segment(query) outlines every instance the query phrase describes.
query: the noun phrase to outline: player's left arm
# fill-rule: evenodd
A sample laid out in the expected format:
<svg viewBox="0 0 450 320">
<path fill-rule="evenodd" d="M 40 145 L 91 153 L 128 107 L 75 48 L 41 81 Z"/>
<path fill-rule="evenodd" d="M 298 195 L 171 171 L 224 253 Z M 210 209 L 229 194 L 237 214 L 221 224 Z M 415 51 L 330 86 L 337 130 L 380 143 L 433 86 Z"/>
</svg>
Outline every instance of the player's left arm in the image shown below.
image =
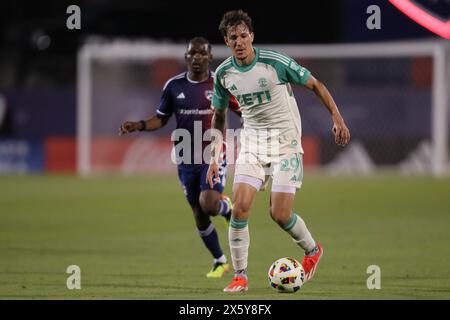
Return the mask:
<svg viewBox="0 0 450 320">
<path fill-rule="evenodd" d="M 350 132 L 345 123 L 333 98 L 328 90 L 324 84 L 313 76 L 309 74 L 309 77 L 304 86 L 309 89 L 313 91 L 316 95 L 326 107 L 331 114 L 333 122 L 333 126 L 332 130 L 335 136 L 335 141 L 337 145 L 343 146 L 347 145 L 350 140 Z"/>
</svg>

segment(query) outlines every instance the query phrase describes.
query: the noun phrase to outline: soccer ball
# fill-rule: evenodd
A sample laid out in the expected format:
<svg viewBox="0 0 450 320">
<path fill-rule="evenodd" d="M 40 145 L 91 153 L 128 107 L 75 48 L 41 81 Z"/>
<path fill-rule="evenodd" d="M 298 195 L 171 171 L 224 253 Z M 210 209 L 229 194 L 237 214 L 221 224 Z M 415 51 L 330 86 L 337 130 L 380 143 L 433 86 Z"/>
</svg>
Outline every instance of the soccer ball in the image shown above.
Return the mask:
<svg viewBox="0 0 450 320">
<path fill-rule="evenodd" d="M 300 263 L 296 259 L 288 257 L 284 257 L 275 261 L 270 267 L 268 272 L 268 276 L 269 282 L 272 288 L 279 292 L 284 293 L 292 293 L 298 291 L 304 283 L 305 275 L 304 269 Z"/>
</svg>

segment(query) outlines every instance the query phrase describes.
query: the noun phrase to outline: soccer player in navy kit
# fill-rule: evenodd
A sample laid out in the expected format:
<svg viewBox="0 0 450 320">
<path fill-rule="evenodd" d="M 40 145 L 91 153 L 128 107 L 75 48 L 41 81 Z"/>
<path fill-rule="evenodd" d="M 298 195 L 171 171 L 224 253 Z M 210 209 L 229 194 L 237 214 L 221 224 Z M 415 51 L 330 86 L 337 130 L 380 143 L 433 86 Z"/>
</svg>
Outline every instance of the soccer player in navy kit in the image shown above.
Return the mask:
<svg viewBox="0 0 450 320">
<path fill-rule="evenodd" d="M 192 148 L 190 163 L 181 162 L 178 166 L 178 176 L 187 199 L 193 211 L 198 232 L 204 243 L 214 258 L 212 269 L 207 274 L 207 278 L 219 278 L 229 271 L 227 260 L 220 246 L 217 232 L 209 217 L 221 214 L 229 221 L 231 214 L 232 205 L 229 197 L 222 195 L 225 183 L 226 163 L 223 161 L 220 179 L 220 183 L 215 184 L 212 189 L 206 181 L 206 175 L 209 165 L 203 161 L 203 151 L 208 144 L 203 142 L 201 155 L 195 154 L 194 145 L 194 130 L 194 121 L 201 121 L 202 134 L 211 127 L 211 122 L 214 110 L 210 108 L 214 79 L 214 75 L 209 69 L 209 64 L 212 58 L 211 47 L 207 39 L 200 37 L 196 37 L 189 42 L 185 56 L 188 70 L 166 81 L 156 115 L 149 119 L 136 122 L 125 121 L 120 128 L 119 133 L 121 135 L 135 131 L 151 131 L 156 130 L 164 126 L 172 115 L 176 116 L 177 129 L 184 129 L 190 131 Z M 239 115 L 241 114 L 236 100 L 230 102 L 230 108 Z M 201 159 L 199 164 L 193 160 Z"/>
</svg>

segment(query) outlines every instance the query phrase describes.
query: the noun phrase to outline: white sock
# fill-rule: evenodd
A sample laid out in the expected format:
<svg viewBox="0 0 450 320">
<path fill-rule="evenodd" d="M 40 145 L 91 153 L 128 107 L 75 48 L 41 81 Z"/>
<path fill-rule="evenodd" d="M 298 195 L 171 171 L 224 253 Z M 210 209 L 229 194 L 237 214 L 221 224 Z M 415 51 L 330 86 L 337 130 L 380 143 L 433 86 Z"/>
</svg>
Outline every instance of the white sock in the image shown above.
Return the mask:
<svg viewBox="0 0 450 320">
<path fill-rule="evenodd" d="M 248 258 L 248 251 L 250 242 L 249 229 L 247 224 L 247 220 L 236 220 L 232 218 L 230 222 L 229 233 L 229 241 L 232 261 L 233 263 L 233 267 L 235 271 L 242 270 L 247 268 Z"/>
<path fill-rule="evenodd" d="M 290 221 L 282 228 L 287 232 L 293 237 L 294 242 L 298 244 L 305 252 L 309 252 L 316 247 L 316 243 L 312 237 L 311 234 L 307 228 L 305 223 L 302 218 L 292 212 Z"/>
<path fill-rule="evenodd" d="M 222 255 L 222 256 L 216 259 L 214 259 L 213 263 L 216 264 L 214 263 L 219 263 L 226 264 L 227 263 L 227 259 L 225 255 Z"/>
</svg>

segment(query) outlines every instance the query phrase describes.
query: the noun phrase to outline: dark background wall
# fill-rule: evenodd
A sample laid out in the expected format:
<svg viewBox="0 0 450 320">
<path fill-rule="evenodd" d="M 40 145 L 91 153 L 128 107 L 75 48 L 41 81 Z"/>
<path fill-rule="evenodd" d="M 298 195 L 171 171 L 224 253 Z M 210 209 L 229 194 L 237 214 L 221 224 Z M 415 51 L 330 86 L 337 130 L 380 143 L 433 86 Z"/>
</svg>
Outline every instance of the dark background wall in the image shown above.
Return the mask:
<svg viewBox="0 0 450 320">
<path fill-rule="evenodd" d="M 345 0 L 285 1 L 274 7 L 260 1 L 226 1 L 118 0 L 53 0 L 42 1 L 8 0 L 0 2 L 0 69 L 3 75 L 0 79 L 0 88 L 9 86 L 22 87 L 70 86 L 74 85 L 75 61 L 77 49 L 87 38 L 95 35 L 103 37 L 149 38 L 177 42 L 184 42 L 196 35 L 202 35 L 210 39 L 211 43 L 222 43 L 222 39 L 217 28 L 223 13 L 228 10 L 240 8 L 247 11 L 253 18 L 257 43 L 328 43 L 372 41 L 415 38 L 435 38 L 436 36 L 410 20 L 385 0 Z M 66 8 L 72 4 L 77 4 L 81 7 L 82 29 L 69 31 L 66 27 Z M 366 29 L 367 7 L 372 4 L 380 5 L 382 14 L 382 30 L 370 30 Z M 38 40 L 47 35 L 51 42 L 45 49 L 39 49 Z"/>
<path fill-rule="evenodd" d="M 46 139 L 52 136 L 74 137 L 76 129 L 76 59 L 78 48 L 91 38 L 106 39 L 118 38 L 135 39 L 144 38 L 185 44 L 191 38 L 199 35 L 207 37 L 213 44 L 224 43 L 217 27 L 224 12 L 235 9 L 244 9 L 253 18 L 256 44 L 279 43 L 307 44 L 361 42 L 419 39 L 438 39 L 436 35 L 418 25 L 396 9 L 386 0 L 341 0 L 285 1 L 273 4 L 257 0 L 227 1 L 120 0 L 48 0 L 40 1 L 14 0 L 1 0 L 0 5 L 0 97 L 6 106 L 6 113 L 0 124 L 0 139 Z M 68 30 L 66 26 L 67 6 L 77 4 L 81 9 L 81 30 Z M 381 30 L 367 30 L 367 7 L 373 3 L 381 7 Z M 419 0 L 442 4 L 449 6 L 449 0 Z M 74 141 L 69 149 L 74 153 Z"/>
</svg>

